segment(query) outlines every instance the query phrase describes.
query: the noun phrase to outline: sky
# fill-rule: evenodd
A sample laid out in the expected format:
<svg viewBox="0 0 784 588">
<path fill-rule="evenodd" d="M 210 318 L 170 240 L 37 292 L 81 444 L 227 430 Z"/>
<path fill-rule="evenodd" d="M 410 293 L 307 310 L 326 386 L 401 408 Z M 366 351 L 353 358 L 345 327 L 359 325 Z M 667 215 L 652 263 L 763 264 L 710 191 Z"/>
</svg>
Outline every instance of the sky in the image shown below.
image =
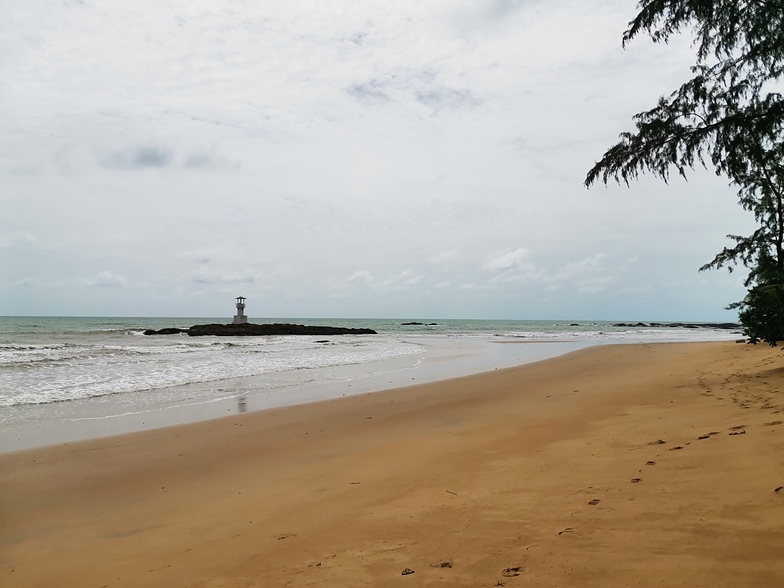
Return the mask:
<svg viewBox="0 0 784 588">
<path fill-rule="evenodd" d="M 248 317 L 449 318 L 729 321 L 737 316 L 723 307 L 743 297 L 743 271 L 697 271 L 728 243 L 727 234 L 751 234 L 754 218 L 739 207 L 735 190 L 710 170 L 697 170 L 685 181 L 675 176 L 668 185 L 649 176 L 627 185 L 583 187 L 585 174 L 623 131 L 632 130 L 632 117 L 688 79 L 695 52 L 687 36 L 659 46 L 642 36 L 623 49 L 620 37 L 635 13 L 634 0 L 267 1 L 263 0 L 4 0 L 0 5 L 0 315 L 99 316 L 232 316 L 235 296 L 246 296 Z"/>
</svg>

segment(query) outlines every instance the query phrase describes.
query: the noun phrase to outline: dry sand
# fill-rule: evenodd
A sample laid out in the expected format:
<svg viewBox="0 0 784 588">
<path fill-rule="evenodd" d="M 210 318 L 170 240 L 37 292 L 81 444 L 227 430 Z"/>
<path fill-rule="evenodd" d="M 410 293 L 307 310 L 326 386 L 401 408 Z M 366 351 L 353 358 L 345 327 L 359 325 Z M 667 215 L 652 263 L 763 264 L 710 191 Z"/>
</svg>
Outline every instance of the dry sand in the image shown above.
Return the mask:
<svg viewBox="0 0 784 588">
<path fill-rule="evenodd" d="M 5 587 L 224 586 L 581 586 L 784 587 L 784 488 L 784 410 L 784 356 L 781 351 L 730 343 L 615 345 L 585 350 L 545 362 L 440 383 L 51 448 L 0 455 L 0 585 Z"/>
</svg>

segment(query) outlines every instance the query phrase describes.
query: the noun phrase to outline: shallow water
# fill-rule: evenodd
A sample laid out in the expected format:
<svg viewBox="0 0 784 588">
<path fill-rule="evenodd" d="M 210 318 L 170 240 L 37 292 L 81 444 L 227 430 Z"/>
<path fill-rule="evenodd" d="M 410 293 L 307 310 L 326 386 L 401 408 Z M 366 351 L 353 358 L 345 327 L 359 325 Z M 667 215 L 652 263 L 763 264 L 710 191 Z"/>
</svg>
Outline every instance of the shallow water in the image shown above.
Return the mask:
<svg viewBox="0 0 784 588">
<path fill-rule="evenodd" d="M 373 328 L 379 335 L 323 337 L 308 336 L 234 337 L 143 336 L 143 329 L 224 321 L 220 319 L 167 318 L 78 318 L 0 317 L 0 447 L 2 451 L 211 418 L 244 410 L 256 410 L 313 401 L 479 372 L 543 359 L 596 343 L 721 340 L 738 338 L 738 332 L 711 329 L 655 328 L 625 328 L 597 322 L 489 321 L 417 321 L 438 324 L 402 325 L 406 320 L 259 319 L 252 322 L 285 322 Z M 496 345 L 500 342 L 540 342 L 533 345 Z"/>
</svg>

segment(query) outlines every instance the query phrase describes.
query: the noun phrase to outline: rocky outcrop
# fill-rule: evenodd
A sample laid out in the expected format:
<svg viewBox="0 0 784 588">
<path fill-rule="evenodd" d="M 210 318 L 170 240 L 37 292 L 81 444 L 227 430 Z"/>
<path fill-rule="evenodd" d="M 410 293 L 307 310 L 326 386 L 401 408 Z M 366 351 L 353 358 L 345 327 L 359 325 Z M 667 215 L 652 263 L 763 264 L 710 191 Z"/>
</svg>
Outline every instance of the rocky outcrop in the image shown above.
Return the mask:
<svg viewBox="0 0 784 588">
<path fill-rule="evenodd" d="M 323 336 L 332 335 L 357 334 L 377 334 L 375 330 L 364 328 L 349 328 L 325 326 L 309 326 L 293 324 L 259 324 L 245 323 L 243 324 L 214 324 L 196 325 L 187 329 L 175 328 L 166 328 L 158 330 L 151 329 L 144 331 L 144 335 L 166 335 L 186 333 L 190 336 L 254 336 L 277 335 L 319 335 Z"/>
<path fill-rule="evenodd" d="M 144 335 L 167 335 L 183 333 L 187 332 L 187 329 L 175 328 L 164 328 L 159 330 L 149 329 L 144 331 Z"/>
<path fill-rule="evenodd" d="M 612 326 L 619 327 L 659 327 L 682 328 L 688 328 L 692 329 L 699 328 L 724 329 L 728 330 L 739 329 L 740 325 L 736 323 L 656 323 L 654 322 L 647 324 L 640 322 L 635 324 L 629 323 L 617 323 Z"/>
</svg>

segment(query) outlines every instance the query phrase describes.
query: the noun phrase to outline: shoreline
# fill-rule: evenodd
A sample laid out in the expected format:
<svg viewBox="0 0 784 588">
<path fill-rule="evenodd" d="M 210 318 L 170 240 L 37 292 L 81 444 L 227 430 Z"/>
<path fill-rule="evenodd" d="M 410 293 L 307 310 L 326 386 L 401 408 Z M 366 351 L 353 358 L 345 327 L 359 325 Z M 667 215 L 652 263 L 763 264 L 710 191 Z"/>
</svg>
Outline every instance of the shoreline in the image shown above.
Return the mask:
<svg viewBox="0 0 784 588">
<path fill-rule="evenodd" d="M 90 441 L 0 455 L 3 527 L 0 577 L 6 586 L 252 586 L 256 585 L 427 586 L 666 586 L 765 587 L 784 584 L 784 489 L 784 467 L 784 377 L 779 350 L 728 343 L 679 343 L 597 346 L 541 362 L 445 381 Z"/>
<path fill-rule="evenodd" d="M 378 361 L 315 369 L 309 381 L 303 382 L 297 370 L 175 387 L 179 400 L 150 400 L 157 390 L 131 394 L 110 395 L 58 403 L 6 408 L 6 421 L 0 432 L 0 453 L 118 435 L 216 419 L 246 412 L 254 412 L 406 387 L 414 383 L 428 383 L 540 361 L 592 345 L 585 342 L 512 340 L 501 339 L 497 341 L 441 338 L 406 340 L 425 349 L 423 353 Z M 526 348 L 514 349 L 524 343 Z"/>
</svg>

